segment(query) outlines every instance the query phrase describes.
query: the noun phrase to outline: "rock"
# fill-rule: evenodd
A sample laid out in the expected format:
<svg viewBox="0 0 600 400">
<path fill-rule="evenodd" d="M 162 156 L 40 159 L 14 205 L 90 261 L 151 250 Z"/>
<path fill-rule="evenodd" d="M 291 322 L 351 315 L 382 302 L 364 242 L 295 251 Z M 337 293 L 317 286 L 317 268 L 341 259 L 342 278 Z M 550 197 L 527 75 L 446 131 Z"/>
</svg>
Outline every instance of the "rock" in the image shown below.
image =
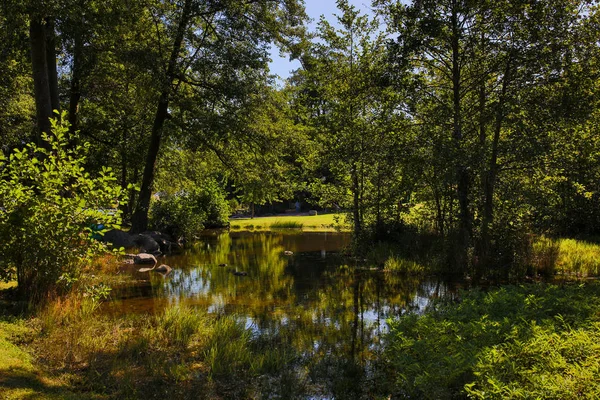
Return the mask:
<svg viewBox="0 0 600 400">
<path fill-rule="evenodd" d="M 131 248 L 136 246 L 132 237 L 129 233 L 123 231 L 121 230 L 113 229 L 108 231 L 101 237 L 101 241 L 108 243 L 110 243 L 113 247 L 118 248 L 122 247 L 127 248 Z"/>
<path fill-rule="evenodd" d="M 150 253 L 156 255 L 161 255 L 160 246 L 151 236 L 144 234 L 138 234 L 133 236 L 133 241 L 138 248 L 144 253 Z"/>
<path fill-rule="evenodd" d="M 172 248 L 178 246 L 178 243 L 174 242 L 170 236 L 166 234 L 156 231 L 146 231 L 141 233 L 141 235 L 149 236 L 151 238 L 158 244 L 162 253 L 167 253 L 171 252 Z"/>
<path fill-rule="evenodd" d="M 141 254 L 137 254 L 134 258 L 134 263 L 137 264 L 151 264 L 156 265 L 157 261 L 154 255 L 145 253 L 139 253 Z"/>
<path fill-rule="evenodd" d="M 284 255 L 289 256 L 293 255 L 294 253 L 291 251 L 284 251 Z"/>
<path fill-rule="evenodd" d="M 248 274 L 247 272 L 243 271 L 233 271 L 233 274 L 237 276 L 247 276 Z"/>
<path fill-rule="evenodd" d="M 229 265 L 227 263 L 223 263 L 218 265 L 220 267 L 226 267 Z"/>
<path fill-rule="evenodd" d="M 319 213 L 315 210 L 310 210 L 309 213 L 310 216 L 317 216 L 318 214 Z"/>
<path fill-rule="evenodd" d="M 165 264 L 162 264 L 154 269 L 156 272 L 168 274 L 172 269 L 171 267 Z"/>
</svg>

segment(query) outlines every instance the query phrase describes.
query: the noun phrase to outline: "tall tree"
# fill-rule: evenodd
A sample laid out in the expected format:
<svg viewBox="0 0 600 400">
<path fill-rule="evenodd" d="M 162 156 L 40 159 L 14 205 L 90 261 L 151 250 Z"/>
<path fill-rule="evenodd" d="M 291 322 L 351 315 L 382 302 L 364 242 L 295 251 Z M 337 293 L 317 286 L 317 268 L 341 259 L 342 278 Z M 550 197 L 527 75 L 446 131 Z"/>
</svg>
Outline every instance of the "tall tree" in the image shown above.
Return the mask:
<svg viewBox="0 0 600 400">
<path fill-rule="evenodd" d="M 300 88 L 298 100 L 306 108 L 307 122 L 311 127 L 320 150 L 320 160 L 315 172 L 318 176 L 312 190 L 319 192 L 323 205 L 336 205 L 350 208 L 355 237 L 361 237 L 367 225 L 382 223 L 384 192 L 399 195 L 385 178 L 395 170 L 403 156 L 399 150 L 402 134 L 395 129 L 401 129 L 402 114 L 397 111 L 398 102 L 393 93 L 388 92 L 382 69 L 385 59 L 385 35 L 379 31 L 378 21 L 361 14 L 346 1 L 337 1 L 340 14 L 336 17 L 339 29 L 322 17 L 319 23 L 316 34 L 317 39 L 304 58 L 304 67 L 295 79 Z M 394 205 L 398 204 L 398 198 L 391 200 Z"/>
<path fill-rule="evenodd" d="M 273 41 L 289 43 L 285 39 L 295 34 L 294 27 L 300 25 L 304 12 L 297 1 L 269 1 L 265 0 L 200 2 L 192 0 L 187 0 L 180 4 L 169 5 L 159 4 L 154 8 L 160 46 L 168 49 L 169 55 L 164 59 L 159 78 L 161 88 L 148 148 L 139 198 L 132 220 L 132 231 L 142 231 L 147 228 L 149 207 L 156 162 L 159 152 L 167 119 L 176 115 L 178 102 L 203 106 L 202 115 L 207 115 L 207 108 L 214 113 L 226 112 L 229 107 L 243 106 L 247 91 L 240 83 L 252 86 L 250 79 L 254 71 L 266 70 L 268 45 Z"/>
</svg>

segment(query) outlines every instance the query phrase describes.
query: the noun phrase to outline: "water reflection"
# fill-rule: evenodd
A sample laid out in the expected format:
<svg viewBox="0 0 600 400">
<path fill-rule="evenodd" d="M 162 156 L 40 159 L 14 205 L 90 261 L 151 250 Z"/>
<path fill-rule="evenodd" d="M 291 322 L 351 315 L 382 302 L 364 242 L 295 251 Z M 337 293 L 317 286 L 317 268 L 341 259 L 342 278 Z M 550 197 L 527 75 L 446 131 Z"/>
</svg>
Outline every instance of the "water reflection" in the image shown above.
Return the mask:
<svg viewBox="0 0 600 400">
<path fill-rule="evenodd" d="M 361 397 L 370 385 L 364 385 L 366 379 L 372 381 L 378 372 L 371 360 L 377 357 L 381 336 L 387 330 L 386 319 L 400 315 L 408 310 L 422 310 L 432 297 L 443 295 L 449 289 L 441 282 L 404 276 L 347 265 L 338 252 L 350 242 L 350 236 L 342 233 L 310 233 L 294 234 L 272 233 L 222 233 L 209 235 L 181 254 L 167 257 L 159 262 L 173 266 L 173 272 L 165 278 L 158 274 L 142 274 L 134 272 L 141 284 L 114 291 L 118 300 L 107 304 L 106 312 L 157 312 L 170 303 L 183 303 L 199 307 L 212 313 L 236 314 L 246 322 L 246 326 L 258 335 L 266 334 L 279 337 L 295 349 L 302 359 L 297 362 L 307 373 L 311 382 L 319 382 L 324 391 L 337 398 Z M 248 276 L 235 276 L 234 271 L 246 271 Z M 284 251 L 293 251 L 293 256 L 285 256 Z M 337 378 L 323 382 L 324 376 Z"/>
</svg>

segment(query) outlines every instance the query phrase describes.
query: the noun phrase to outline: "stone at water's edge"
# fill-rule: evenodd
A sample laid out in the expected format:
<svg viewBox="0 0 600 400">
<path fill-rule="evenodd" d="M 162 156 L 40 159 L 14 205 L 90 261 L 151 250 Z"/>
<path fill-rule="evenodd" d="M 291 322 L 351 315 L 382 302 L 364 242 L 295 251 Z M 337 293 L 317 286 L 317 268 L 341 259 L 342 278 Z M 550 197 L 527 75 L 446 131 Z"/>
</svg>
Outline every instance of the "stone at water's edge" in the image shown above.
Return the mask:
<svg viewBox="0 0 600 400">
<path fill-rule="evenodd" d="M 134 263 L 137 264 L 151 264 L 156 265 L 157 261 L 153 254 L 141 253 L 137 254 L 134 258 Z"/>
<path fill-rule="evenodd" d="M 149 237 L 156 242 L 159 246 L 161 253 L 169 253 L 173 247 L 177 247 L 178 245 L 177 243 L 173 242 L 172 238 L 168 235 L 164 233 L 156 231 L 146 231 L 140 234 Z M 153 253 L 151 250 L 147 252 Z"/>
<path fill-rule="evenodd" d="M 309 212 L 309 216 L 317 216 L 318 214 L 319 213 L 315 210 L 310 210 Z"/>
<path fill-rule="evenodd" d="M 100 240 L 104 242 L 110 243 L 113 247 L 118 248 L 122 247 L 127 248 L 136 247 L 132 236 L 128 233 L 117 229 L 113 229 L 108 231 L 104 234 Z"/>
<path fill-rule="evenodd" d="M 154 271 L 162 273 L 164 273 L 168 274 L 172 269 L 171 267 L 165 264 L 163 264 L 154 269 Z"/>
<path fill-rule="evenodd" d="M 150 236 L 145 234 L 138 234 L 133 236 L 133 241 L 137 247 L 139 247 L 142 251 L 146 253 L 157 254 L 161 253 L 160 245 Z"/>
</svg>

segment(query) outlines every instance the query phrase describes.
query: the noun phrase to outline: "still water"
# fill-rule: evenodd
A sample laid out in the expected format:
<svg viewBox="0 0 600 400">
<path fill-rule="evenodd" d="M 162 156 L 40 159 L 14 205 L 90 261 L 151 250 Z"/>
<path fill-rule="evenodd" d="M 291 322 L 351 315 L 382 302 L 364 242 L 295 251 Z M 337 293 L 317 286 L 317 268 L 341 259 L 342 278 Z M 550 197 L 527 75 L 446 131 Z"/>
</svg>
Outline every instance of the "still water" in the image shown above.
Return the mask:
<svg viewBox="0 0 600 400">
<path fill-rule="evenodd" d="M 190 305 L 211 313 L 236 315 L 256 334 L 276 335 L 284 331 L 293 336 L 292 343 L 307 363 L 320 364 L 315 369 L 330 375 L 329 365 L 351 365 L 360 369 L 360 380 L 368 379 L 373 360 L 377 359 L 387 327 L 386 320 L 400 315 L 409 310 L 418 312 L 424 308 L 431 298 L 444 295 L 450 291 L 448 285 L 431 278 L 417 278 L 380 271 L 343 255 L 343 251 L 350 243 L 350 235 L 343 233 L 283 233 L 213 232 L 205 236 L 193 246 L 177 254 L 165 256 L 158 261 L 169 265 L 174 269 L 167 277 L 156 273 L 139 273 L 133 265 L 126 273 L 134 274 L 139 284 L 113 291 L 113 301 L 106 304 L 105 312 L 126 313 L 158 313 L 168 305 L 177 304 Z M 241 276 L 233 272 L 248 273 Z"/>
</svg>

